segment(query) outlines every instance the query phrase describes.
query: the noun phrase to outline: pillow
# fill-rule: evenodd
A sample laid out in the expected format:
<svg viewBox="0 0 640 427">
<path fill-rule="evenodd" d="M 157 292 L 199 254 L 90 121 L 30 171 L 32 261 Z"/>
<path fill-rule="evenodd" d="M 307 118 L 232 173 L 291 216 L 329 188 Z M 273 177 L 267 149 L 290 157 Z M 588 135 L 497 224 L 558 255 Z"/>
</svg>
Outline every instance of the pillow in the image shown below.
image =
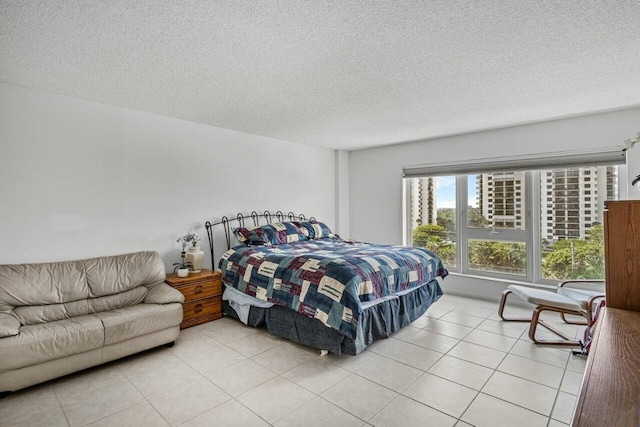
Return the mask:
<svg viewBox="0 0 640 427">
<path fill-rule="evenodd" d="M 233 233 L 236 237 L 240 243 L 247 245 L 265 245 L 269 241 L 268 237 L 265 237 L 264 234 L 265 233 L 263 229 L 250 229 L 243 227 L 239 227 L 235 229 L 234 228 Z"/>
<path fill-rule="evenodd" d="M 306 233 L 295 223 L 289 221 L 284 223 L 277 223 L 264 225 L 250 229 L 242 227 L 236 228 L 233 232 L 240 242 L 249 245 L 274 245 L 290 243 L 295 241 L 308 239 Z"/>
<path fill-rule="evenodd" d="M 333 238 L 338 237 L 334 234 L 333 234 L 327 225 L 321 222 L 315 221 L 308 221 L 306 222 L 300 222 L 301 227 L 306 230 L 309 239 Z"/>
</svg>

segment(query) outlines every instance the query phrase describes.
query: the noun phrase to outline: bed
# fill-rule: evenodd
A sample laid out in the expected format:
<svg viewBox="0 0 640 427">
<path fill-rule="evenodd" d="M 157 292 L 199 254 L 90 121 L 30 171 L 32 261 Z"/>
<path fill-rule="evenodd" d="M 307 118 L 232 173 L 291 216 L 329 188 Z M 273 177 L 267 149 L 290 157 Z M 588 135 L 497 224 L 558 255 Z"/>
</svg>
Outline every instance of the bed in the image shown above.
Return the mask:
<svg viewBox="0 0 640 427">
<path fill-rule="evenodd" d="M 235 318 L 250 326 L 267 328 L 270 333 L 304 345 L 337 354 L 357 355 L 375 340 L 386 338 L 420 317 L 443 294 L 438 281 L 448 274 L 440 259 L 432 252 L 419 248 L 374 244 L 345 240 L 336 235 L 323 223 L 290 213 L 286 217 L 280 212 L 259 214 L 252 212 L 253 228 L 246 228 L 244 222 L 249 216 L 239 215 L 234 219 L 239 227 L 232 228 L 227 217 L 218 223 L 206 223 L 212 259 L 214 255 L 213 226 L 219 224 L 224 226 L 228 250 L 221 257 L 219 263 L 225 288 L 223 296 L 223 310 L 225 315 Z M 237 238 L 239 245 L 232 245 L 232 236 Z M 264 218 L 265 224 L 259 226 L 259 218 Z"/>
</svg>

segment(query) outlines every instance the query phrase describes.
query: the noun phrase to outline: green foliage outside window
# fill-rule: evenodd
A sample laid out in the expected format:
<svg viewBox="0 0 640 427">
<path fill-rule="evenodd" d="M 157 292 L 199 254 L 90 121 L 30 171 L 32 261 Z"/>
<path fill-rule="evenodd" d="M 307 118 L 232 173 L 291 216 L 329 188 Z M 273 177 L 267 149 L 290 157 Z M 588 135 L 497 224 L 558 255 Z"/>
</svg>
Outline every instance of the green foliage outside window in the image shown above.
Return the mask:
<svg viewBox="0 0 640 427">
<path fill-rule="evenodd" d="M 575 239 L 558 241 L 552 247 L 545 250 L 542 259 L 542 274 L 544 278 L 561 280 L 566 279 L 600 279 L 604 278 L 604 254 L 603 227 L 600 223 L 592 226 L 585 240 Z"/>
<path fill-rule="evenodd" d="M 476 208 L 469 206 L 467 210 L 468 224 L 469 227 L 476 227 L 483 228 L 488 226 L 489 222 L 482 214 L 479 208 Z"/>
<path fill-rule="evenodd" d="M 604 277 L 604 256 L 603 225 L 597 224 L 591 228 L 586 239 L 560 240 L 552 244 L 543 240 L 542 269 L 543 278 L 554 280 L 577 279 L 600 279 Z M 526 252 L 524 243 L 518 243 L 482 240 L 470 240 L 469 245 L 469 267 L 476 270 L 493 271 L 519 275 L 526 275 Z M 425 248 L 437 254 L 442 260 L 445 265 L 451 267 L 456 265 L 456 244 L 451 237 L 455 235 L 453 221 L 444 215 L 442 220 L 439 209 L 438 224 L 426 224 L 418 226 L 412 231 L 413 246 Z"/>
<path fill-rule="evenodd" d="M 469 268 L 477 270 L 488 271 L 519 275 L 526 275 L 526 267 L 527 263 L 526 250 L 526 245 L 523 243 L 481 240 L 469 240 Z"/>
<path fill-rule="evenodd" d="M 443 226 L 434 224 L 426 224 L 416 227 L 413 231 L 413 246 L 424 248 L 436 253 L 441 259 L 445 266 L 456 266 L 456 243 L 446 239 L 448 233 Z"/>
</svg>

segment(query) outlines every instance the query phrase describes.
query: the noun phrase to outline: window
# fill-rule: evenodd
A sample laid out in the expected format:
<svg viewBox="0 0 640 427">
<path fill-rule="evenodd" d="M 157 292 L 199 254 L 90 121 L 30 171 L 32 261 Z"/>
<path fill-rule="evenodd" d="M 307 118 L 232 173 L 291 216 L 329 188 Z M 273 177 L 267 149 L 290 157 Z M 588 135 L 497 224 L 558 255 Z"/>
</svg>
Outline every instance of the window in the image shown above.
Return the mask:
<svg viewBox="0 0 640 427">
<path fill-rule="evenodd" d="M 522 213 L 527 209 L 526 190 L 526 172 L 506 171 L 504 172 L 475 174 L 463 176 L 462 180 L 466 179 L 467 188 L 466 197 L 467 204 L 465 228 L 461 230 L 463 238 L 461 240 L 466 261 L 466 271 L 483 274 L 527 276 L 527 252 L 529 245 L 526 230 L 528 220 Z"/>
<path fill-rule="evenodd" d="M 409 212 L 412 245 L 425 248 L 437 253 L 448 268 L 456 269 L 457 265 L 456 232 L 456 176 L 451 176 L 438 177 L 418 178 L 409 180 L 407 187 L 409 192 L 408 202 L 410 207 Z"/>
<path fill-rule="evenodd" d="M 526 256 L 526 243 L 472 239 L 468 239 L 468 266 L 469 270 L 474 270 L 508 274 L 520 276 L 526 276 L 527 257 Z"/>
<path fill-rule="evenodd" d="M 618 168 L 614 166 L 603 166 L 599 167 L 554 169 L 553 174 L 557 178 L 570 175 L 588 177 L 577 182 L 571 191 L 556 196 L 555 201 L 555 216 L 551 219 L 541 220 L 541 279 L 556 280 L 575 278 L 604 278 L 604 253 L 602 220 L 604 200 L 618 200 Z M 555 186 L 556 182 L 541 182 L 541 189 Z M 580 203 L 580 199 L 591 201 L 593 196 L 595 202 Z M 589 197 L 583 196 L 593 191 L 593 195 Z"/>
<path fill-rule="evenodd" d="M 406 178 L 411 194 L 407 206 L 412 245 L 428 248 L 439 255 L 449 270 L 465 273 L 547 283 L 572 278 L 604 278 L 604 259 L 602 218 L 604 201 L 618 199 L 618 166 L 591 166 L 522 171 L 506 171 L 423 178 Z M 429 199 L 428 205 L 421 201 Z"/>
</svg>

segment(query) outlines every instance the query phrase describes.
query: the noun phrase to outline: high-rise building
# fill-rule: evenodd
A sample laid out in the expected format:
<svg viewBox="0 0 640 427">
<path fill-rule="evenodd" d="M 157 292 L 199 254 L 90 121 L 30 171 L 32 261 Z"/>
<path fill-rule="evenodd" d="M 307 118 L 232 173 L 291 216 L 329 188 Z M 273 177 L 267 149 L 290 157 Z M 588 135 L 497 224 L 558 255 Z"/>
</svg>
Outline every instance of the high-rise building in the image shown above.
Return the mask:
<svg viewBox="0 0 640 427">
<path fill-rule="evenodd" d="M 603 201 L 618 199 L 617 166 L 601 166 L 596 167 L 567 168 L 540 171 L 540 179 L 541 237 L 550 243 L 565 239 L 585 239 L 594 224 L 601 224 L 603 220 Z M 526 171 L 507 172 L 483 173 L 475 176 L 475 195 L 478 213 L 484 218 L 485 222 L 477 226 L 526 230 L 526 196 L 525 183 Z M 419 178 L 409 180 L 410 189 L 411 225 L 412 229 L 421 224 L 437 224 L 436 193 L 436 178 Z"/>
<path fill-rule="evenodd" d="M 525 172 L 498 172 L 479 174 L 476 177 L 476 196 L 481 215 L 488 221 L 487 227 L 517 229 L 525 229 L 525 209 L 524 193 Z"/>
<path fill-rule="evenodd" d="M 550 242 L 566 239 L 585 239 L 588 232 L 594 224 L 601 224 L 603 220 L 603 201 L 609 199 L 616 200 L 618 196 L 617 177 L 617 168 L 613 166 L 571 168 L 541 171 L 541 231 L 542 237 Z"/>
<path fill-rule="evenodd" d="M 541 171 L 541 236 L 550 242 L 566 239 L 585 239 L 588 232 L 594 224 L 602 223 L 602 208 L 604 200 L 618 198 L 617 176 L 617 167 L 596 167 L 570 168 Z M 483 173 L 476 176 L 476 190 L 478 205 L 482 215 L 486 218 L 490 227 L 520 229 L 525 229 L 524 172 Z"/>
<path fill-rule="evenodd" d="M 427 224 L 437 224 L 436 195 L 435 178 L 428 177 L 409 180 L 410 189 L 411 223 L 412 229 L 420 225 Z"/>
</svg>

